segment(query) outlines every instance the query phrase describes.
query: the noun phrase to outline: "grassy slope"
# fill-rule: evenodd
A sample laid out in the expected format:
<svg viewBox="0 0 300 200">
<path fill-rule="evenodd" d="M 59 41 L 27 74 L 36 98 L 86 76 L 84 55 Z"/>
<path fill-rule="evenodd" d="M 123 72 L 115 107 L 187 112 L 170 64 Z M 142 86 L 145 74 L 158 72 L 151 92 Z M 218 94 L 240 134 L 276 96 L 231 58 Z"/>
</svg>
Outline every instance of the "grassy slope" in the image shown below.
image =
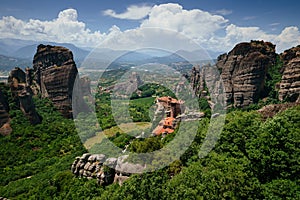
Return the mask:
<svg viewBox="0 0 300 200">
<path fill-rule="evenodd" d="M 103 132 L 99 132 L 97 135 L 86 140 L 84 143 L 85 148 L 90 149 L 94 144 L 99 143 L 100 143 L 105 136 L 108 137 L 114 136 L 117 132 L 122 133 L 126 133 L 130 132 L 135 131 L 141 132 L 151 127 L 151 123 L 149 122 L 137 122 L 135 123 L 128 123 L 120 124 L 119 126 L 115 126 L 111 128 L 103 130 Z"/>
</svg>

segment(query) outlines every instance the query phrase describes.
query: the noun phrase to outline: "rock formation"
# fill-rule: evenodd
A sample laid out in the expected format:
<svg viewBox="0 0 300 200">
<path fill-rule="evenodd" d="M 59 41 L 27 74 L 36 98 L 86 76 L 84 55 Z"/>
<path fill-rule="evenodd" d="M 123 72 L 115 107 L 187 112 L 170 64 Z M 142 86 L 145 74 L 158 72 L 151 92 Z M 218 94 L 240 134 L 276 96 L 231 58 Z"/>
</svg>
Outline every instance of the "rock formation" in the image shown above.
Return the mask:
<svg viewBox="0 0 300 200">
<path fill-rule="evenodd" d="M 282 112 L 288 109 L 289 108 L 293 107 L 297 105 L 297 103 L 285 103 L 283 104 L 273 104 L 267 105 L 258 110 L 257 112 L 261 113 L 262 117 L 265 119 L 270 118 L 274 116 L 280 112 Z"/>
<path fill-rule="evenodd" d="M 25 84 L 26 82 L 26 77 L 25 73 L 21 68 L 17 67 L 15 67 L 10 73 L 8 77 L 8 84 L 10 87 L 13 99 L 17 105 L 19 105 L 18 92 L 18 88 L 20 83 Z"/>
<path fill-rule="evenodd" d="M 190 80 L 191 85 L 195 92 L 196 96 L 201 97 L 207 99 L 209 104 L 211 108 L 215 108 L 215 105 L 218 104 L 222 105 L 222 107 L 225 107 L 226 102 L 225 101 L 226 98 L 224 90 L 225 90 L 225 85 L 221 80 L 221 78 L 220 73 L 216 67 L 213 67 L 209 64 L 208 64 L 201 67 L 197 66 L 193 67 L 192 70 Z"/>
<path fill-rule="evenodd" d="M 104 93 L 113 93 L 113 97 L 118 98 L 129 98 L 135 92 L 139 93 L 138 92 L 138 87 L 139 87 L 144 84 L 140 77 L 140 75 L 136 72 L 133 72 L 126 74 L 119 80 L 120 82 L 105 88 L 100 88 L 101 91 L 99 92 Z"/>
<path fill-rule="evenodd" d="M 35 107 L 32 99 L 32 95 L 39 95 L 43 98 L 49 98 L 57 109 L 62 113 L 64 117 L 72 118 L 72 95 L 75 84 L 76 76 L 79 80 L 75 86 L 79 88 L 80 94 L 77 94 L 76 101 L 80 108 L 79 110 L 77 107 L 77 113 L 83 109 L 88 110 L 88 107 L 85 103 L 82 97 L 85 96 L 91 97 L 90 82 L 87 78 L 79 79 L 77 69 L 74 61 L 72 52 L 64 47 L 45 45 L 40 44 L 37 48 L 37 51 L 34 57 L 33 64 L 33 68 L 26 68 L 25 72 L 21 69 L 17 67 L 11 71 L 8 79 L 8 83 L 10 86 L 13 98 L 15 102 L 29 119 L 32 124 L 37 124 L 41 122 L 41 116 L 35 111 Z"/>
<path fill-rule="evenodd" d="M 104 161 L 105 163 L 106 159 L 105 155 L 101 154 L 96 154 L 92 155 L 88 153 L 87 153 L 85 154 L 84 154 L 80 157 L 76 157 L 75 160 L 72 165 L 71 168 L 72 173 L 76 175 L 76 176 L 89 178 L 97 178 L 99 184 L 102 185 L 108 185 L 112 183 L 113 183 L 114 177 L 114 170 L 107 169 L 104 165 Z M 116 160 L 111 164 L 115 165 L 116 161 Z"/>
<path fill-rule="evenodd" d="M 98 184 L 105 186 L 114 183 L 119 183 L 121 186 L 124 181 L 128 179 L 130 175 L 136 171 L 136 167 L 138 167 L 137 171 L 143 170 L 143 166 L 129 163 L 125 161 L 128 156 L 122 156 L 118 158 L 108 158 L 103 154 L 93 154 L 85 153 L 80 157 L 76 157 L 71 167 L 72 173 L 79 177 L 84 177 L 90 179 L 97 178 Z"/>
<path fill-rule="evenodd" d="M 21 110 L 28 119 L 29 119 L 30 123 L 34 125 L 42 122 L 42 118 L 36 111 L 34 102 L 32 98 L 33 93 L 30 87 L 31 86 L 23 85 L 19 85 L 18 96 L 20 104 L 20 108 Z"/>
<path fill-rule="evenodd" d="M 48 98 L 52 101 L 54 105 L 65 117 L 70 118 L 72 117 L 72 95 L 74 83 L 78 72 L 74 61 L 72 52 L 68 49 L 63 47 L 46 45 L 38 45 L 37 51 L 34 57 L 33 64 L 34 73 L 33 82 L 36 82 L 38 92 L 40 93 L 43 98 Z"/>
<path fill-rule="evenodd" d="M 275 64 L 276 56 L 275 49 L 275 45 L 268 42 L 258 41 L 252 41 L 249 43 L 241 43 L 235 46 L 232 51 L 219 57 L 216 65 L 221 72 L 221 76 L 223 80 L 225 88 L 227 100 L 228 103 L 233 103 L 234 107 L 242 107 L 250 105 L 252 103 L 256 103 L 259 99 L 259 98 L 264 96 L 264 85 L 267 71 L 269 66 Z"/>
<path fill-rule="evenodd" d="M 83 97 L 84 96 L 90 96 L 92 95 L 91 90 L 91 81 L 89 77 L 85 76 L 86 77 L 81 77 L 80 79 L 80 83 Z"/>
<path fill-rule="evenodd" d="M 221 75 L 224 84 L 227 104 L 233 104 L 234 107 L 244 107 L 257 102 L 260 98 L 265 96 L 264 91 L 264 86 L 268 67 L 274 64 L 276 60 L 275 45 L 268 42 L 260 41 L 252 41 L 249 43 L 241 43 L 237 45 L 227 54 L 219 55 L 216 65 Z M 206 76 L 203 79 L 203 74 L 208 72 L 203 72 L 194 68 L 192 72 L 191 83 L 196 92 L 200 97 L 205 90 L 205 84 L 214 79 L 208 80 L 204 80 Z M 218 86 L 208 92 L 217 94 L 216 90 L 220 89 Z M 213 82 L 212 86 L 217 82 Z"/>
<path fill-rule="evenodd" d="M 24 114 L 29 120 L 32 125 L 41 123 L 42 119 L 42 118 L 36 111 L 34 103 L 32 97 L 33 93 L 30 87 L 26 82 L 27 78 L 25 72 L 21 69 L 16 67 L 16 68 L 12 70 L 8 78 L 8 83 L 10 87 L 12 94 L 12 96 L 17 106 L 19 106 L 21 110 Z"/>
<path fill-rule="evenodd" d="M 279 85 L 279 100 L 281 101 L 285 100 L 293 102 L 297 102 L 300 103 L 300 45 L 299 45 L 283 52 L 280 56 L 283 61 L 283 73 L 281 81 Z"/>
<path fill-rule="evenodd" d="M 8 101 L 6 97 L 0 89 L 0 134 L 5 135 L 9 135 L 12 131 L 11 127 L 10 126 L 9 107 Z"/>
</svg>

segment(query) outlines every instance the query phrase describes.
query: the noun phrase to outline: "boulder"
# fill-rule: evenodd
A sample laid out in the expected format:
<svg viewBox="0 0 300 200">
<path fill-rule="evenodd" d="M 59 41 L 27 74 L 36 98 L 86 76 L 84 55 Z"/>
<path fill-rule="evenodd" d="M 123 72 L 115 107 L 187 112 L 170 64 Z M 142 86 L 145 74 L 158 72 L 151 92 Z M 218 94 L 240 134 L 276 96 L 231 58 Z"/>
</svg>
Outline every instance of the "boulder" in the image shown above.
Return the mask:
<svg viewBox="0 0 300 200">
<path fill-rule="evenodd" d="M 117 158 L 109 158 L 105 159 L 106 156 L 103 154 L 93 154 L 85 153 L 80 157 L 76 157 L 74 161 L 71 166 L 71 172 L 75 175 L 79 177 L 84 177 L 88 179 L 97 178 L 97 182 L 101 185 L 105 186 L 113 183 L 113 182 L 121 184 L 127 179 L 128 179 L 131 174 L 130 172 L 135 173 L 137 168 L 137 170 L 140 171 L 144 168 L 140 165 L 134 165 L 124 161 L 128 156 L 124 156 Z M 119 171 L 116 171 L 117 167 Z"/>
<path fill-rule="evenodd" d="M 89 160 L 87 159 L 92 155 L 89 153 L 84 153 L 80 158 L 80 160 L 85 161 Z"/>
</svg>

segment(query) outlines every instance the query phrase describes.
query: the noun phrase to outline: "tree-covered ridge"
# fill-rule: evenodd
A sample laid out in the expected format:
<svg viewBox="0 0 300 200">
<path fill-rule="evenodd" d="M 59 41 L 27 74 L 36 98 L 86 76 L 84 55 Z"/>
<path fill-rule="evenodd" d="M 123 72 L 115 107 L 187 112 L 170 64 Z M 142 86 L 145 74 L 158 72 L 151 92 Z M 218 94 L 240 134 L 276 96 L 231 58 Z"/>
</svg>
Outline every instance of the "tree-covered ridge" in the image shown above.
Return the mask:
<svg viewBox="0 0 300 200">
<path fill-rule="evenodd" d="M 198 152 L 204 139 L 209 122 L 208 118 L 201 120 L 200 128 L 192 144 L 180 158 L 169 166 L 154 172 L 138 175 L 134 175 L 121 186 L 115 184 L 105 187 L 101 187 L 96 184 L 96 180 L 78 179 L 70 173 L 70 166 L 74 158 L 86 151 L 83 147 L 73 125 L 73 121 L 64 118 L 55 109 L 50 101 L 34 98 L 37 109 L 44 119 L 42 124 L 34 126 L 30 125 L 21 112 L 15 109 L 11 110 L 13 133 L 5 137 L 1 136 L 1 176 L 0 196 L 7 197 L 11 199 L 157 199 L 276 199 L 297 199 L 300 195 L 299 181 L 300 133 L 300 106 L 294 107 L 264 121 L 257 111 L 231 111 L 226 118 L 226 123 L 217 145 L 205 158 L 199 159 Z M 132 147 L 133 151 L 142 152 L 150 151 L 175 137 L 170 135 L 163 140 L 159 139 L 145 139 L 140 144 L 136 142 Z M 111 139 L 117 140 L 120 135 Z"/>
</svg>

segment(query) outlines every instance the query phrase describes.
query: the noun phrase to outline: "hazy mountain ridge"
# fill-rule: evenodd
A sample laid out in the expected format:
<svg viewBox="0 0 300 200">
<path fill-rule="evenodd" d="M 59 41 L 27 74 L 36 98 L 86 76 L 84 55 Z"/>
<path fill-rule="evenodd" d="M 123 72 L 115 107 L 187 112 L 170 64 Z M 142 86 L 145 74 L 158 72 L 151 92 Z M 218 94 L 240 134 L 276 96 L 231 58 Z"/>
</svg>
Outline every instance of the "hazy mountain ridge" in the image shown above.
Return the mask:
<svg viewBox="0 0 300 200">
<path fill-rule="evenodd" d="M 33 65 L 32 64 L 32 60 L 31 59 L 27 59 L 11 57 L 3 55 L 0 55 L 0 70 L 5 71 L 9 71 L 15 67 L 18 66 L 22 68 Z"/>
<path fill-rule="evenodd" d="M 70 43 L 58 43 L 54 42 L 36 41 L 27 40 L 11 39 L 0 39 L 0 54 L 11 57 L 19 58 L 32 59 L 36 51 L 39 44 L 43 44 L 47 45 L 48 44 L 54 46 L 61 46 L 65 47 L 69 49 L 73 52 L 75 58 L 80 60 L 85 58 L 89 53 L 89 51 L 85 50 L 74 45 Z"/>
<path fill-rule="evenodd" d="M 22 60 L 16 64 L 21 67 L 23 65 L 30 65 L 32 59 L 36 51 L 38 45 L 41 44 L 56 46 L 61 46 L 65 47 L 69 49 L 73 52 L 74 59 L 77 63 L 80 68 L 82 63 L 86 63 L 83 67 L 89 68 L 89 65 L 94 65 L 94 63 L 112 63 L 110 62 L 119 63 L 131 63 L 138 64 L 153 63 L 168 64 L 178 62 L 192 62 L 211 59 L 215 59 L 221 53 L 215 52 L 202 50 L 190 51 L 183 50 L 179 50 L 175 52 L 168 52 L 160 50 L 139 50 L 135 51 L 117 50 L 106 48 L 96 47 L 98 48 L 90 48 L 78 47 L 73 44 L 69 43 L 61 43 L 51 42 L 37 41 L 14 39 L 0 39 L 0 54 L 7 57 L 18 60 Z M 11 70 L 16 65 L 13 63 L 7 62 L 0 60 L 0 67 L 2 64 L 4 71 L 7 66 L 7 70 Z M 91 66 L 91 68 L 95 68 L 96 67 Z"/>
</svg>

